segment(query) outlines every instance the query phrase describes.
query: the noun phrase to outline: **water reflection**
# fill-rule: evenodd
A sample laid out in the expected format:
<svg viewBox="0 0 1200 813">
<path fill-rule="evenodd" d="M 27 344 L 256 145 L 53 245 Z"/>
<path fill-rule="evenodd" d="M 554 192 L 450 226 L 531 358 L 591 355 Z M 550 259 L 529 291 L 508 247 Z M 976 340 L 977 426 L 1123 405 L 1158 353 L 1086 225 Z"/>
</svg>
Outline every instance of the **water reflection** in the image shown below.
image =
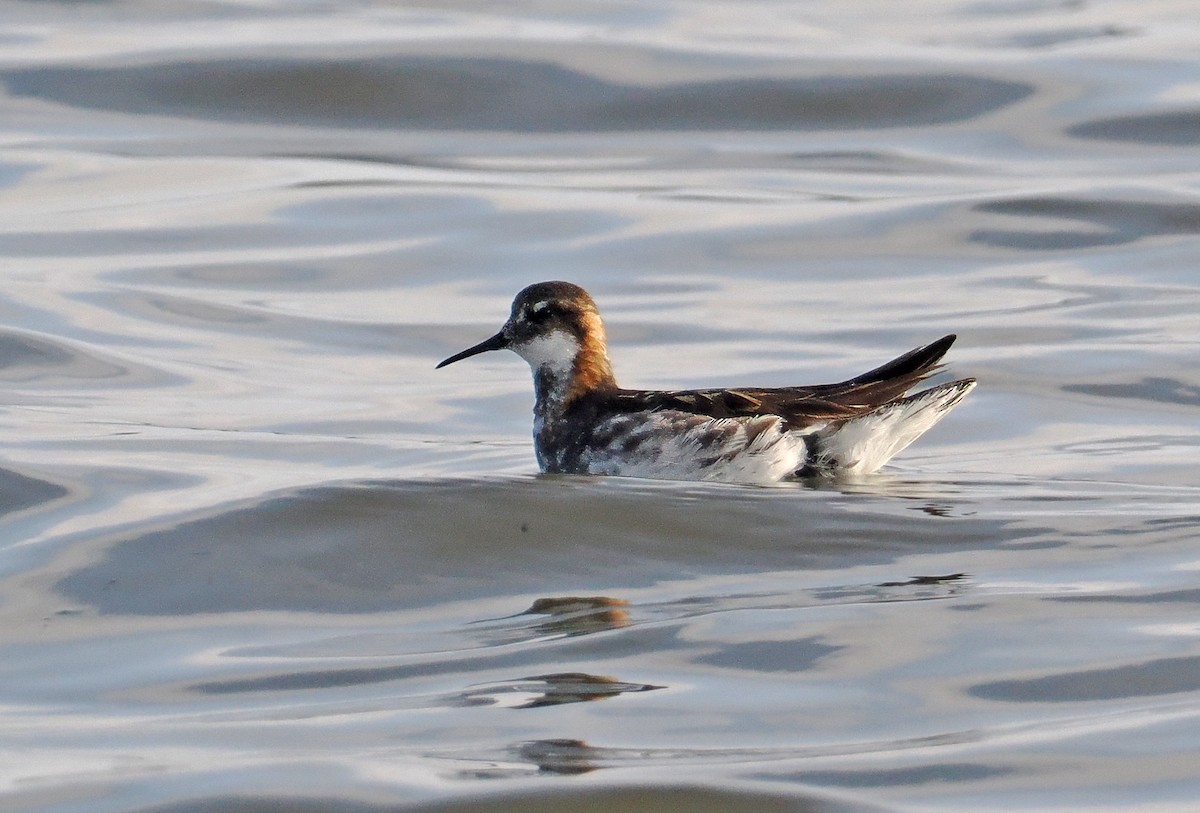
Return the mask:
<svg viewBox="0 0 1200 813">
<path fill-rule="evenodd" d="M 570 739 L 547 739 L 523 743 L 516 747 L 516 754 L 520 759 L 535 764 L 539 771 L 545 773 L 565 775 L 576 775 L 591 772 L 599 767 L 598 761 L 593 755 L 594 750 L 586 741 Z"/>
<path fill-rule="evenodd" d="M 1200 385 L 1186 382 L 1174 378 L 1150 376 L 1135 382 L 1123 383 L 1069 384 L 1063 386 L 1063 390 L 1102 397 L 1132 399 L 1155 403 L 1165 403 L 1192 406 L 1200 406 Z"/>
<path fill-rule="evenodd" d="M 97 813 L 313 810 L 522 813 L 647 809 L 706 813 L 869 810 L 880 798 L 901 809 L 1195 808 L 1197 676 L 1197 252 L 1195 60 L 1183 3 L 976 2 L 923 7 L 825 3 L 528 4 L 260 3 L 124 3 L 0 3 L 1 249 L 0 682 L 5 688 L 2 806 Z M 433 379 L 431 366 L 491 321 L 498 300 L 532 281 L 566 276 L 611 297 L 610 326 L 625 374 L 641 387 L 832 379 L 915 337 L 957 330 L 980 396 L 889 475 L 863 482 L 753 489 L 536 476 L 528 444 L 529 390 L 509 362 L 474 370 L 470 397 Z"/>
<path fill-rule="evenodd" d="M 178 383 L 180 379 L 114 362 L 101 353 L 86 351 L 73 343 L 0 330 L 0 380 L 12 384 L 35 382 L 42 388 L 57 380 L 68 381 L 76 385 L 82 380 L 94 380 L 108 386 L 117 385 Z"/>
<path fill-rule="evenodd" d="M 482 798 L 475 794 L 449 794 L 450 798 L 434 802 L 365 801 L 355 796 L 345 798 L 317 792 L 302 796 L 294 792 L 233 796 L 216 795 L 202 801 L 189 800 L 165 805 L 138 808 L 146 813 L 239 813 L 327 813 L 332 810 L 348 813 L 544 813 L 559 813 L 564 810 L 609 811 L 662 811 L 672 813 L 743 813 L 748 810 L 764 813 L 884 813 L 894 810 L 858 799 L 848 799 L 806 788 L 787 793 L 750 787 L 719 788 L 709 787 L 698 777 L 689 777 L 690 784 L 679 781 L 583 788 L 524 789 Z M 491 772 L 481 769 L 457 778 L 487 778 Z M 558 774 L 568 776 L 572 773 L 565 769 Z"/>
<path fill-rule="evenodd" d="M 625 682 L 613 677 L 577 672 L 568 672 L 534 676 L 492 683 L 468 689 L 461 694 L 461 702 L 467 705 L 496 704 L 519 709 L 527 709 L 609 699 L 631 692 L 644 692 L 665 688 L 665 686 Z M 525 698 L 513 705 L 509 697 Z"/>
<path fill-rule="evenodd" d="M 553 62 L 580 56 L 560 53 L 542 60 L 418 56 L 297 60 L 267 59 L 169 63 L 144 67 L 12 69 L 0 76 L 10 93 L 84 107 L 225 119 L 367 127 L 516 132 L 607 132 L 617 130 L 716 130 L 896 127 L 962 121 L 1011 105 L 1033 93 L 1031 85 L 976 75 L 917 69 L 910 73 L 789 77 L 778 74 L 795 72 L 794 63 L 763 61 L 765 75 L 688 81 L 682 60 L 673 82 L 641 85 L 611 81 Z M 610 60 L 628 56 L 609 50 Z"/>
<path fill-rule="evenodd" d="M 1192 146 L 1200 143 L 1200 112 L 1192 110 L 1176 110 L 1106 118 L 1098 118 L 1073 125 L 1066 130 L 1070 135 L 1080 138 L 1111 141 L 1121 141 L 1157 145 Z"/>
<path fill-rule="evenodd" d="M 536 627 L 537 635 L 582 635 L 611 630 L 627 626 L 632 622 L 628 609 L 629 601 L 601 596 L 584 597 L 568 596 L 537 599 L 523 615 L 546 615 L 547 619 L 538 623 Z"/>
<path fill-rule="evenodd" d="M 1154 236 L 1200 234 L 1200 206 L 1190 201 L 1161 202 L 1154 200 L 1089 199 L 1046 196 L 982 202 L 974 207 L 974 211 L 1028 218 L 1036 222 L 1027 230 L 976 229 L 970 239 L 993 246 L 1031 250 L 1065 250 L 1122 245 Z M 1055 220 L 1082 223 L 1086 227 L 1077 229 L 1049 228 L 1047 223 Z"/>
<path fill-rule="evenodd" d="M 282 492 L 258 500 L 240 501 L 129 531 L 105 541 L 103 551 L 58 582 L 57 591 L 104 614 L 180 615 L 265 609 L 346 613 L 395 610 L 454 595 L 463 597 L 543 591 L 547 585 L 611 584 L 614 578 L 634 582 L 624 587 L 647 587 L 686 568 L 692 572 L 762 571 L 840 561 L 848 554 L 861 564 L 888 561 L 905 552 L 965 550 L 998 536 L 1014 541 L 1030 532 L 1007 519 L 958 516 L 952 519 L 900 510 L 885 497 L 785 489 L 725 489 L 686 485 L 697 497 L 663 502 L 661 486 L 616 478 L 538 478 L 501 481 L 366 482 Z M 628 625 L 630 609 L 615 599 L 566 596 L 529 607 L 531 616 L 547 616 L 520 627 L 536 634 L 576 634 Z M 736 544 L 731 544 L 730 522 L 739 521 Z M 586 552 L 586 576 L 581 578 L 581 552 Z M 858 595 L 863 587 L 835 587 Z"/>
<path fill-rule="evenodd" d="M 70 492 L 67 488 L 60 484 L 33 477 L 8 469 L 0 468 L 0 520 L 4 519 L 6 515 L 30 509 L 67 496 Z"/>
<path fill-rule="evenodd" d="M 959 762 L 949 760 L 933 765 L 883 769 L 876 766 L 866 770 L 801 770 L 787 777 L 799 783 L 848 788 L 872 788 L 921 786 L 926 785 L 943 786 L 954 783 L 970 784 L 994 781 L 1016 773 L 1016 767 L 989 764 L 978 762 Z M 785 778 L 776 774 L 776 778 Z"/>
<path fill-rule="evenodd" d="M 1150 659 L 1126 665 L 1066 671 L 1023 678 L 982 682 L 970 687 L 969 691 L 972 696 L 984 699 L 1014 703 L 1078 703 L 1108 700 L 1144 699 L 1167 695 L 1186 695 L 1200 691 L 1200 655 L 1170 658 Z"/>
</svg>

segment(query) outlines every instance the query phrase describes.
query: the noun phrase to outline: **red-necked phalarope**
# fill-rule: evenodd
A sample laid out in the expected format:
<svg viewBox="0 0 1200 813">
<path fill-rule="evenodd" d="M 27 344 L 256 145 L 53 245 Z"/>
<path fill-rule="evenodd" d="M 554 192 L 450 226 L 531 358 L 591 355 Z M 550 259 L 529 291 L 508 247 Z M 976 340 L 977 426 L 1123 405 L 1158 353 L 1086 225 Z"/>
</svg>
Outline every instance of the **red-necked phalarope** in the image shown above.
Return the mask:
<svg viewBox="0 0 1200 813">
<path fill-rule="evenodd" d="M 864 474 L 873 472 L 929 429 L 975 386 L 974 379 L 961 379 L 905 396 L 905 392 L 934 372 L 956 337 L 951 334 L 854 378 L 835 384 L 768 389 L 744 388 L 667 391 L 630 390 L 618 387 L 608 356 L 604 326 L 594 301 L 581 287 L 567 282 L 542 282 L 527 287 L 516 296 L 508 319 L 496 335 L 437 364 L 438 368 L 483 352 L 507 348 L 522 356 L 531 366 L 536 394 L 533 432 L 537 461 L 544 472 L 617 475 L 686 480 L 715 480 L 764 483 L 795 476 Z"/>
</svg>

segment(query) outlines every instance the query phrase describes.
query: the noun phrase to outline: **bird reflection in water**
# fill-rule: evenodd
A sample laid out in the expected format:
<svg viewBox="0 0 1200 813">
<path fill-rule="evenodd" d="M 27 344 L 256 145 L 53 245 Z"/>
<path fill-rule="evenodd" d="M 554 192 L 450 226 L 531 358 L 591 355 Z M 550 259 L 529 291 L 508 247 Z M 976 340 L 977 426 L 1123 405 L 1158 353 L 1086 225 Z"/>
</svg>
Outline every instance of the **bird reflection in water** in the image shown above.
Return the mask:
<svg viewBox="0 0 1200 813">
<path fill-rule="evenodd" d="M 546 619 L 537 624 L 537 628 L 541 633 L 571 636 L 583 635 L 625 627 L 631 624 L 627 601 L 603 596 L 567 596 L 536 599 L 522 615 L 545 615 Z"/>
<path fill-rule="evenodd" d="M 581 702 L 589 702 L 613 698 L 626 693 L 650 691 L 665 688 L 659 685 L 625 682 L 614 677 L 577 672 L 564 672 L 526 677 L 475 686 L 470 688 L 461 695 L 462 705 L 503 705 L 519 709 L 527 709 Z"/>
</svg>

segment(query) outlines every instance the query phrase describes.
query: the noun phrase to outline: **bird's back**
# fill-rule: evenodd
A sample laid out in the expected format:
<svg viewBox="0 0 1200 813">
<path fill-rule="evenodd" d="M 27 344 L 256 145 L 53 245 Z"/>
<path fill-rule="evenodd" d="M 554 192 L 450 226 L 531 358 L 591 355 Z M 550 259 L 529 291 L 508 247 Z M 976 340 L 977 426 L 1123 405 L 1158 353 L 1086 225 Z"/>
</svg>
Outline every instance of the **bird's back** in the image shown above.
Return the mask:
<svg viewBox="0 0 1200 813">
<path fill-rule="evenodd" d="M 730 418 L 775 415 L 783 419 L 786 429 L 794 431 L 833 421 L 844 421 L 874 411 L 903 396 L 908 390 L 938 370 L 940 361 L 956 339 L 952 333 L 926 346 L 915 349 L 872 370 L 848 380 L 832 384 L 771 388 L 725 388 L 670 391 L 635 390 L 616 390 L 605 394 L 604 408 L 613 413 L 626 412 L 671 410 L 714 418 Z"/>
</svg>

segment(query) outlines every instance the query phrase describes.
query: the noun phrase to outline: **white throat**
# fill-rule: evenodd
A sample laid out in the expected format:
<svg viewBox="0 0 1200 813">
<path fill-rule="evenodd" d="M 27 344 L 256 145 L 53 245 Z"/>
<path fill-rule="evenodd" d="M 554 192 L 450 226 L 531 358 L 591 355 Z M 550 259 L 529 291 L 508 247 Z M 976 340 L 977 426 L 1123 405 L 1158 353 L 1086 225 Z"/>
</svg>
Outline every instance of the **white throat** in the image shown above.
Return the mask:
<svg viewBox="0 0 1200 813">
<path fill-rule="evenodd" d="M 560 381 L 567 381 L 572 373 L 575 361 L 580 349 L 580 344 L 574 335 L 568 331 L 554 330 L 522 344 L 513 346 L 513 350 L 526 360 L 535 374 L 541 371 L 546 371 Z"/>
</svg>

